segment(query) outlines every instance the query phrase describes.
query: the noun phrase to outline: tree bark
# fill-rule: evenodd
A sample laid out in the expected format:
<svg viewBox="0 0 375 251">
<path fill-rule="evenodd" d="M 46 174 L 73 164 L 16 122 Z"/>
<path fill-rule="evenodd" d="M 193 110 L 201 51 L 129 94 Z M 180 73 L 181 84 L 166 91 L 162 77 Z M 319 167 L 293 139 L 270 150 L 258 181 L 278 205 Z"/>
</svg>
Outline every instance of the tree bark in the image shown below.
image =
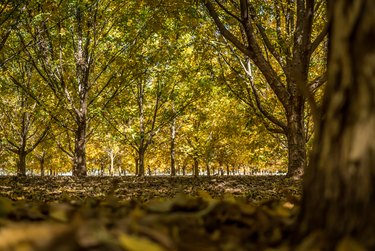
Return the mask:
<svg viewBox="0 0 375 251">
<path fill-rule="evenodd" d="M 80 119 L 80 123 L 78 123 L 78 127 L 76 131 L 75 140 L 74 162 L 73 171 L 73 175 L 78 177 L 85 176 L 87 175 L 86 162 L 86 143 L 87 139 L 86 132 L 87 128 L 86 119 L 85 117 L 82 119 Z"/>
<path fill-rule="evenodd" d="M 199 162 L 197 158 L 194 158 L 193 172 L 195 177 L 198 177 L 199 175 Z"/>
<path fill-rule="evenodd" d="M 46 157 L 45 156 L 45 152 L 42 152 L 44 153 L 40 156 L 39 160 L 40 164 L 40 173 L 42 177 L 45 176 L 45 161 Z"/>
<path fill-rule="evenodd" d="M 136 175 L 140 176 L 144 176 L 145 174 L 145 167 L 144 163 L 145 157 L 145 150 L 142 146 L 138 151 L 138 174 Z"/>
<path fill-rule="evenodd" d="M 26 176 L 26 160 L 27 152 L 20 150 L 18 154 L 17 172 L 17 176 Z"/>
<path fill-rule="evenodd" d="M 292 104 L 289 108 L 287 112 L 287 130 L 286 134 L 288 150 L 288 166 L 287 177 L 300 177 L 305 166 L 306 158 L 306 144 L 304 122 L 304 99 L 300 96 L 296 95 Z"/>
<path fill-rule="evenodd" d="M 175 157 L 175 148 L 176 130 L 176 120 L 174 117 L 172 120 L 171 129 L 170 127 L 171 133 L 170 151 L 171 169 L 171 176 L 175 176 L 176 174 Z"/>
<path fill-rule="evenodd" d="M 369 250 L 374 250 L 375 245 L 375 138 L 375 16 L 373 12 L 375 5 L 374 0 L 338 0 L 330 2 L 329 12 L 332 19 L 330 37 L 328 69 L 328 83 L 323 102 L 323 118 L 320 122 L 312 155 L 309 168 L 306 169 L 303 188 L 303 197 L 299 220 L 300 233 L 303 237 L 317 230 L 323 231 L 329 241 L 328 250 L 332 250 L 337 241 L 346 236 L 354 237 Z"/>
</svg>

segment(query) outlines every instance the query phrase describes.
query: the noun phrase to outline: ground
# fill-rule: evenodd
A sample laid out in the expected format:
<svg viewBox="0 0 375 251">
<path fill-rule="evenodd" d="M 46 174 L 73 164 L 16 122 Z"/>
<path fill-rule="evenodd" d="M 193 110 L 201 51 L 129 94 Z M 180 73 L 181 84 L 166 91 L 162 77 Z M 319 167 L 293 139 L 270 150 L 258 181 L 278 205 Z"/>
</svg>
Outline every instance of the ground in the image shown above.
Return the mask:
<svg viewBox="0 0 375 251">
<path fill-rule="evenodd" d="M 280 176 L 216 176 L 212 177 L 89 177 L 80 179 L 69 177 L 0 177 L 0 250 L 109 250 L 152 251 L 187 250 L 201 251 L 282 250 L 290 250 L 290 232 L 298 209 L 301 187 L 301 182 Z"/>
</svg>

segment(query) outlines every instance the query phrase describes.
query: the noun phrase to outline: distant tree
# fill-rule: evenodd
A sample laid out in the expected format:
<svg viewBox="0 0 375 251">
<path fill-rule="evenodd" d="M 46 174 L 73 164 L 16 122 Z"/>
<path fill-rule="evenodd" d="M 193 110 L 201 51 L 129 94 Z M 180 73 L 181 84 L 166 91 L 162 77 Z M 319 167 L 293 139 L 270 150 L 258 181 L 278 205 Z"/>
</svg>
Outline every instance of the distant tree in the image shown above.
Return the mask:
<svg viewBox="0 0 375 251">
<path fill-rule="evenodd" d="M 329 14 L 332 19 L 330 32 L 328 70 L 328 83 L 325 91 L 322 117 L 317 132 L 313 153 L 310 164 L 306 171 L 304 181 L 302 207 L 300 213 L 300 230 L 304 236 L 321 231 L 330 245 L 323 250 L 334 250 L 334 245 L 342 238 L 351 236 L 355 238 L 369 250 L 374 250 L 375 246 L 375 144 L 375 19 L 375 4 L 374 0 L 337 0 L 329 2 Z"/>
<path fill-rule="evenodd" d="M 32 80 L 32 72 L 30 68 L 20 63 L 19 65 L 18 73 L 9 78 L 1 78 L 2 82 L 8 80 L 8 86 L 2 90 L 4 96 L 1 101 L 0 106 L 1 115 L 0 128 L 3 134 L 4 148 L 17 156 L 17 175 L 22 176 L 26 176 L 26 158 L 46 137 L 50 129 L 50 120 L 48 116 L 44 116 L 41 109 L 36 102 L 32 99 L 20 88 L 12 83 L 12 81 L 16 82 L 21 81 L 29 85 Z"/>
</svg>

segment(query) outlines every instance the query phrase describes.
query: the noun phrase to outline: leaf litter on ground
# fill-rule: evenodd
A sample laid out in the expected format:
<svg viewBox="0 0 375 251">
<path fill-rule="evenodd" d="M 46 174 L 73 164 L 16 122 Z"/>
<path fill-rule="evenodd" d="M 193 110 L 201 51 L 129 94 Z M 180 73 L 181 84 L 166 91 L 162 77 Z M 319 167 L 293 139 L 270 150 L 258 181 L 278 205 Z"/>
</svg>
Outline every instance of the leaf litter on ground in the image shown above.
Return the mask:
<svg viewBox="0 0 375 251">
<path fill-rule="evenodd" d="M 225 177 L 88 177 L 79 179 L 70 177 L 0 177 L 1 186 L 0 197 L 0 250 L 125 250 L 132 251 L 187 250 L 201 251 L 219 250 L 226 251 L 257 250 L 294 250 L 286 240 L 297 213 L 301 188 L 301 182 L 279 176 L 230 176 Z M 353 246 L 357 243 L 345 241 Z"/>
</svg>

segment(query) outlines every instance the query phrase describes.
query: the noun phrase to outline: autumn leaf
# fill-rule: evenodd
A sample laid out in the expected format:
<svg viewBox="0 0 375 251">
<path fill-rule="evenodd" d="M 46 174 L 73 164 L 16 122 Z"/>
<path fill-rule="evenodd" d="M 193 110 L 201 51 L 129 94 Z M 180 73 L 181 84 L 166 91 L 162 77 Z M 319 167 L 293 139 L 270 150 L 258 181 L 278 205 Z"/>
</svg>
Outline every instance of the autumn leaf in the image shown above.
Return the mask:
<svg viewBox="0 0 375 251">
<path fill-rule="evenodd" d="M 123 233 L 119 235 L 119 241 L 122 248 L 127 251 L 167 251 L 163 247 L 154 242 L 153 242 L 148 239 L 136 236 L 130 235 Z"/>
</svg>

